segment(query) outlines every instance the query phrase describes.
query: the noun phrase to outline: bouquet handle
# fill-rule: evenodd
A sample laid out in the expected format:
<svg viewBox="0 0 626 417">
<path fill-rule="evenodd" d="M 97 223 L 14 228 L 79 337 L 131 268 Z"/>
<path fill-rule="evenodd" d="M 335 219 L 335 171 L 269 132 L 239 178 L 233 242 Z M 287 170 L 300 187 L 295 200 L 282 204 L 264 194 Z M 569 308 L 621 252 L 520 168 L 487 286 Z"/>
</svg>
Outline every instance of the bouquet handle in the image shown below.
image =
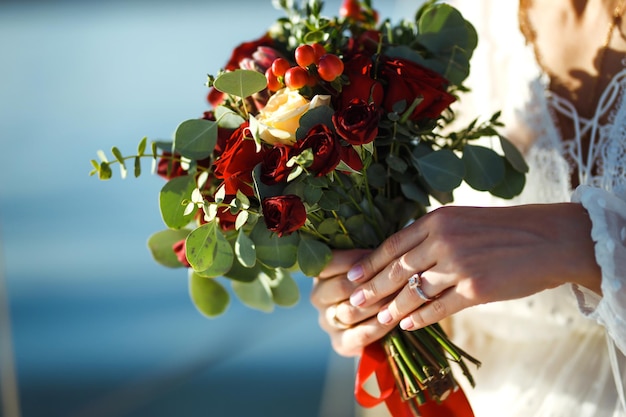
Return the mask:
<svg viewBox="0 0 626 417">
<path fill-rule="evenodd" d="M 460 387 L 456 387 L 444 401 L 438 402 L 431 399 L 418 406 L 413 401 L 404 401 L 399 389 L 397 388 L 395 376 L 389 364 L 387 354 L 380 342 L 376 342 L 367 346 L 363 351 L 355 379 L 355 398 L 361 406 L 370 408 L 384 402 L 393 417 L 473 417 L 475 416 L 464 392 Z M 365 390 L 364 385 L 372 375 L 376 376 L 380 392 L 378 398 Z"/>
</svg>

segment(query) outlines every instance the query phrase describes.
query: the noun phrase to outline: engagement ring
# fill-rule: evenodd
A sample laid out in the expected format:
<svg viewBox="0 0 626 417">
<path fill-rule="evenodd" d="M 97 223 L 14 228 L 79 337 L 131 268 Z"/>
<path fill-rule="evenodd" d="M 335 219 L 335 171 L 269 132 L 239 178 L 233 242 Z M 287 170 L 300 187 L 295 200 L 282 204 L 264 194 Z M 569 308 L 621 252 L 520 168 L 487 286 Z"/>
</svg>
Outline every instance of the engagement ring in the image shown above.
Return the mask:
<svg viewBox="0 0 626 417">
<path fill-rule="evenodd" d="M 425 293 L 421 287 L 422 283 L 422 272 L 415 274 L 409 278 L 408 283 L 410 289 L 414 290 L 421 299 L 427 302 L 431 301 L 435 298 L 428 297 Z"/>
</svg>

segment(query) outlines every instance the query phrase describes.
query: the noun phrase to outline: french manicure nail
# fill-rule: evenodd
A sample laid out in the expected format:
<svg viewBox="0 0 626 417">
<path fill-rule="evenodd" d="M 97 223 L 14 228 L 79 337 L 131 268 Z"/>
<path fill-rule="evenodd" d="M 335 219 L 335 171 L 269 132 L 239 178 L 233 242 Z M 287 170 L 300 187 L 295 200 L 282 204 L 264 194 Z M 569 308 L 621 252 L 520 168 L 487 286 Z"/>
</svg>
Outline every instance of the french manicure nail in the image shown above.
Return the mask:
<svg viewBox="0 0 626 417">
<path fill-rule="evenodd" d="M 382 324 L 387 324 L 391 322 L 392 321 L 392 317 L 388 310 L 386 309 L 381 311 L 380 311 L 377 316 L 378 321 Z"/>
<path fill-rule="evenodd" d="M 355 281 L 363 277 L 364 272 L 362 266 L 360 265 L 356 265 L 347 272 L 347 276 L 348 280 L 353 281 Z"/>
<path fill-rule="evenodd" d="M 365 302 L 365 298 L 364 294 L 362 290 L 359 290 L 351 295 L 350 298 L 350 302 L 353 306 L 357 307 L 361 305 Z"/>
</svg>

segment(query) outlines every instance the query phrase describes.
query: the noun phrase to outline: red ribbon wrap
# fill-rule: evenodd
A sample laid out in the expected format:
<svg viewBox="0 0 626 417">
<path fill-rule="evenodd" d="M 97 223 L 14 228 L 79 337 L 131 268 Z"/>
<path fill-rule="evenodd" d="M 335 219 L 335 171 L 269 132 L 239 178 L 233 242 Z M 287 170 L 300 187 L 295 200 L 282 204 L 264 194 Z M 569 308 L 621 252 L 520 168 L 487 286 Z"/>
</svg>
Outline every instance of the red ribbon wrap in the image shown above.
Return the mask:
<svg viewBox="0 0 626 417">
<path fill-rule="evenodd" d="M 377 342 L 369 345 L 364 349 L 356 375 L 355 386 L 355 396 L 357 401 L 361 406 L 369 408 L 373 407 L 384 401 L 388 409 L 393 417 L 415 417 L 409 405 L 403 401 L 400 393 L 396 385 L 394 375 L 388 362 L 387 355 L 381 343 Z M 460 387 L 454 390 L 442 403 L 430 400 L 419 406 L 419 411 L 422 417 L 474 417 L 472 409 L 463 391 Z M 376 397 L 367 392 L 364 388 L 364 383 L 375 373 L 381 396 Z"/>
</svg>

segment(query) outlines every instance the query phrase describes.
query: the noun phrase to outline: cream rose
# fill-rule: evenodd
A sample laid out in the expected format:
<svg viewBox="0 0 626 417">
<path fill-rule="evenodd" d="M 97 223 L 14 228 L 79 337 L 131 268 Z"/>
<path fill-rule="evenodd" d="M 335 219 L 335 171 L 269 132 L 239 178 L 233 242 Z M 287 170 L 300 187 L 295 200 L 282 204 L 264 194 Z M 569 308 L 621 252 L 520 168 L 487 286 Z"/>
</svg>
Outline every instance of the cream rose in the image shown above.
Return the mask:
<svg viewBox="0 0 626 417">
<path fill-rule="evenodd" d="M 324 105 L 329 105 L 330 101 L 330 96 L 326 95 L 316 95 L 310 101 L 304 97 L 296 90 L 292 90 L 288 88 L 285 88 L 272 95 L 265 106 L 256 117 L 251 116 L 251 128 L 253 135 L 264 142 L 271 144 L 281 144 L 292 145 L 296 140 L 296 131 L 299 126 L 300 119 L 304 113 L 313 108 Z"/>
</svg>

